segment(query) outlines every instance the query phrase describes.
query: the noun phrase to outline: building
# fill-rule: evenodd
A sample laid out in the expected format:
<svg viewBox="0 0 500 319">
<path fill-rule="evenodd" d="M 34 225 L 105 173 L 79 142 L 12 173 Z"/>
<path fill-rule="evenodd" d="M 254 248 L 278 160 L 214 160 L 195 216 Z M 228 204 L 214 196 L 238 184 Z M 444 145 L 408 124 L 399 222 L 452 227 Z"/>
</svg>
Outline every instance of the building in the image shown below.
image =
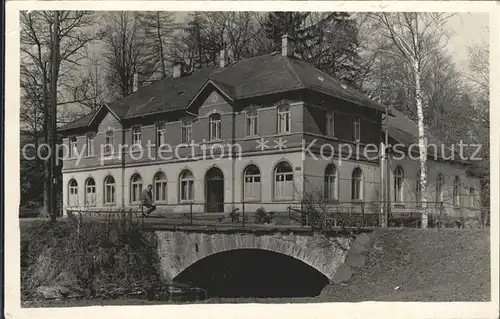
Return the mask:
<svg viewBox="0 0 500 319">
<path fill-rule="evenodd" d="M 244 204 L 248 211 L 263 207 L 269 210 L 283 210 L 292 203 L 300 202 L 306 195 L 317 194 L 331 203 L 369 203 L 379 201 L 382 172 L 379 151 L 364 152 L 371 146 L 379 147 L 384 137 L 383 120 L 386 109 L 356 90 L 341 83 L 307 63 L 293 57 L 293 39 L 284 35 L 281 52 L 228 63 L 226 51 L 221 52 L 220 65 L 186 74 L 181 63 L 174 64 L 173 77 L 139 88 L 133 93 L 63 127 L 64 145 L 68 146 L 68 157 L 63 160 L 64 207 L 84 207 L 88 209 L 125 208 L 139 205 L 141 189 L 151 183 L 154 187 L 154 198 L 160 212 L 192 210 L 214 212 L 229 211 Z M 405 202 L 418 202 L 414 191 L 417 162 L 404 159 L 398 161 L 391 152 L 391 180 L 397 180 L 397 186 L 391 186 L 392 198 L 401 205 Z M 438 173 L 459 177 L 461 190 L 479 190 L 479 180 L 467 173 L 467 162 L 429 162 L 429 184 L 436 180 Z M 392 110 L 388 130 L 392 142 L 409 143 L 414 137 L 415 124 Z M 447 193 L 453 179 L 446 177 L 438 190 L 441 195 Z"/>
</svg>

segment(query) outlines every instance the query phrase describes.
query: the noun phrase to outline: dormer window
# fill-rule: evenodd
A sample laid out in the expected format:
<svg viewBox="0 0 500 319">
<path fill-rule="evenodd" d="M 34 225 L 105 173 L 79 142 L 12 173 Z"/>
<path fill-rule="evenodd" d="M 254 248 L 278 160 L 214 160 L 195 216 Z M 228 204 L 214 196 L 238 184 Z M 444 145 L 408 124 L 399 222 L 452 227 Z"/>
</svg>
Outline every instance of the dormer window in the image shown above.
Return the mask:
<svg viewBox="0 0 500 319">
<path fill-rule="evenodd" d="M 251 110 L 253 111 L 249 111 L 246 115 L 246 128 L 247 136 L 254 136 L 258 135 L 258 111 L 256 110 Z"/>
<path fill-rule="evenodd" d="M 360 140 L 360 119 L 354 119 L 353 122 L 353 138 L 355 142 L 359 142 Z"/>
<path fill-rule="evenodd" d="M 142 136 L 141 128 L 139 127 L 134 127 L 132 131 L 132 144 L 135 145 L 141 145 L 141 134 Z"/>
<path fill-rule="evenodd" d="M 182 143 L 188 143 L 192 141 L 192 123 L 189 121 L 184 121 L 186 122 L 182 122 L 181 131 L 181 139 Z"/>
<path fill-rule="evenodd" d="M 289 106 L 285 105 L 281 106 L 278 110 L 278 133 L 289 133 L 291 130 L 291 115 Z"/>
<path fill-rule="evenodd" d="M 334 113 L 332 112 L 327 112 L 326 117 L 326 135 L 329 137 L 334 137 Z"/>
<path fill-rule="evenodd" d="M 217 113 L 211 115 L 209 119 L 210 123 L 209 130 L 209 134 L 210 140 L 220 140 L 221 138 L 221 115 Z"/>
</svg>

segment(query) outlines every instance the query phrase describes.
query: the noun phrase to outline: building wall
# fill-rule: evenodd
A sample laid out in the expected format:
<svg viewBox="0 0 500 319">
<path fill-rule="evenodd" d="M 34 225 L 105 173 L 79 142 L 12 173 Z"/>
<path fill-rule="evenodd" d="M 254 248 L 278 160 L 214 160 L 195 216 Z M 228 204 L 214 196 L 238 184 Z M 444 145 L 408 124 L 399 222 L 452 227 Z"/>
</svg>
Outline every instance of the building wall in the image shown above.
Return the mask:
<svg viewBox="0 0 500 319">
<path fill-rule="evenodd" d="M 68 183 L 72 178 L 77 181 L 79 200 L 74 206 L 84 207 L 84 190 L 85 180 L 89 177 L 93 177 L 96 183 L 96 208 L 106 207 L 103 205 L 104 183 L 104 178 L 109 174 L 115 178 L 116 184 L 116 204 L 113 208 L 124 208 L 137 207 L 137 203 L 131 203 L 131 179 L 134 174 L 141 174 L 143 189 L 149 184 L 153 184 L 154 175 L 161 171 L 167 176 L 167 201 L 158 203 L 158 210 L 165 213 L 172 212 L 189 211 L 190 207 L 188 202 L 181 203 L 179 196 L 179 178 L 182 171 L 186 169 L 190 170 L 194 179 L 194 192 L 193 211 L 199 212 L 204 211 L 205 197 L 205 176 L 208 170 L 214 166 L 220 169 L 224 175 L 224 202 L 228 203 L 225 208 L 226 213 L 232 209 L 232 203 L 238 203 L 234 206 L 242 209 L 243 193 L 243 172 L 248 165 L 253 164 L 260 168 L 261 178 L 261 198 L 260 202 L 244 204 L 247 210 L 254 210 L 262 206 L 269 210 L 285 210 L 290 203 L 301 199 L 303 180 L 302 168 L 303 162 L 301 152 L 268 155 L 245 156 L 240 159 L 208 159 L 200 161 L 190 161 L 156 165 L 149 164 L 138 166 L 111 169 L 106 167 L 63 173 L 64 191 L 64 207 L 68 208 Z M 294 180 L 295 194 L 293 200 L 279 201 L 273 198 L 273 173 L 276 166 L 280 161 L 287 161 L 294 169 Z"/>
</svg>

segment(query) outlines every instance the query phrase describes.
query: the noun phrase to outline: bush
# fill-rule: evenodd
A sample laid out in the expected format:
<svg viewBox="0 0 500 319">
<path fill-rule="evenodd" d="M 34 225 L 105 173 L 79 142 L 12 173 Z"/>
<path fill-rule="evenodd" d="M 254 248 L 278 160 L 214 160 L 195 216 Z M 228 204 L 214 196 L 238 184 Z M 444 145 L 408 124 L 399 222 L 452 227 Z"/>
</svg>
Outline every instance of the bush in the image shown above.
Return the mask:
<svg viewBox="0 0 500 319">
<path fill-rule="evenodd" d="M 259 224 L 270 223 L 271 223 L 273 214 L 271 211 L 271 213 L 267 213 L 265 209 L 262 207 L 261 207 L 257 209 L 254 216 L 255 220 L 255 223 Z"/>
<path fill-rule="evenodd" d="M 67 221 L 60 221 L 54 224 L 47 222 L 37 222 L 21 229 L 21 282 L 23 295 L 29 297 L 38 286 L 45 285 L 60 285 L 77 287 L 90 297 L 104 297 L 110 286 L 116 286 L 128 291 L 143 287 L 146 282 L 159 283 L 159 259 L 157 255 L 155 239 L 153 233 L 142 232 L 137 223 L 127 219 L 124 213 L 117 218 L 108 220 L 104 222 L 78 221 L 71 218 Z"/>
</svg>

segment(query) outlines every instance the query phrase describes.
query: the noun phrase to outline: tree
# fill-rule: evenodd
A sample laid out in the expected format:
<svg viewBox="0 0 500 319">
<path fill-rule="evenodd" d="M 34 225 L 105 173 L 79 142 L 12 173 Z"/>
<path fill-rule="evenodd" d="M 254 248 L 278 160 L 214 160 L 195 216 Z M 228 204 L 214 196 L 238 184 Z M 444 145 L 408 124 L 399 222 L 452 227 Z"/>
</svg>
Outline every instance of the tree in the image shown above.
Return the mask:
<svg viewBox="0 0 500 319">
<path fill-rule="evenodd" d="M 58 85 L 60 81 L 72 77 L 75 66 L 84 58 L 80 51 L 94 38 L 88 26 L 92 26 L 94 15 L 88 11 L 34 11 L 28 12 L 21 12 L 20 20 L 22 28 L 21 33 L 21 78 L 22 100 L 26 107 L 33 109 L 32 126 L 38 128 L 37 120 L 42 119 L 43 141 L 54 146 L 57 140 L 56 132 L 58 105 L 65 102 L 60 101 L 61 96 Z M 54 221 L 57 213 L 54 201 L 55 196 L 53 189 L 53 182 L 56 178 L 55 158 L 56 154 L 52 154 L 51 161 L 44 161 L 44 213 L 51 216 Z"/>
<path fill-rule="evenodd" d="M 122 98 L 133 92 L 133 88 L 134 74 L 144 73 L 152 68 L 150 56 L 147 51 L 145 31 L 141 29 L 140 14 L 136 12 L 121 12 L 112 12 L 104 14 L 105 25 L 101 31 L 102 39 L 104 43 L 104 50 L 103 54 L 105 66 L 107 73 L 106 79 L 111 91 L 112 95 Z"/>
<path fill-rule="evenodd" d="M 108 92 L 105 83 L 105 71 L 101 61 L 95 52 L 92 53 L 86 52 L 86 64 L 81 66 L 81 76 L 77 78 L 72 79 L 66 83 L 61 84 L 65 89 L 67 95 L 72 97 L 72 101 L 65 104 L 70 106 L 71 110 L 70 112 L 66 112 L 65 116 L 60 116 L 62 123 L 65 119 L 68 123 L 76 118 L 97 110 L 108 98 Z M 77 106 L 78 110 L 74 110 Z"/>
<path fill-rule="evenodd" d="M 274 12 L 267 14 L 264 24 L 264 29 L 268 38 L 273 41 L 272 50 L 278 50 L 281 46 L 281 38 L 285 33 L 295 38 L 295 52 L 299 58 L 312 63 L 319 69 L 349 84 L 359 84 L 363 74 L 359 56 L 358 29 L 356 21 L 348 13 L 342 12 L 317 13 L 303 12 Z"/>
<path fill-rule="evenodd" d="M 146 40 L 145 43 L 150 58 L 154 64 L 152 72 L 158 72 L 161 78 L 165 78 L 169 73 L 167 69 L 168 54 L 168 47 L 172 45 L 173 35 L 176 30 L 177 30 L 178 26 L 175 22 L 175 15 L 171 12 L 153 11 L 155 12 L 145 12 L 140 15 L 140 21 L 145 31 Z"/>
<path fill-rule="evenodd" d="M 385 38 L 390 40 L 393 46 L 392 50 L 387 50 L 388 53 L 398 56 L 403 60 L 411 71 L 414 85 L 413 89 L 416 108 L 418 129 L 420 169 L 421 173 L 420 178 L 423 211 L 422 216 L 422 228 L 428 227 L 428 217 L 426 207 L 428 194 L 427 183 L 427 155 L 425 129 L 424 106 L 424 99 L 422 93 L 422 71 L 428 67 L 430 62 L 428 58 L 434 56 L 434 53 L 443 50 L 443 26 L 449 16 L 439 13 L 415 13 L 375 13 L 370 15 L 377 23 L 381 33 Z"/>
</svg>

